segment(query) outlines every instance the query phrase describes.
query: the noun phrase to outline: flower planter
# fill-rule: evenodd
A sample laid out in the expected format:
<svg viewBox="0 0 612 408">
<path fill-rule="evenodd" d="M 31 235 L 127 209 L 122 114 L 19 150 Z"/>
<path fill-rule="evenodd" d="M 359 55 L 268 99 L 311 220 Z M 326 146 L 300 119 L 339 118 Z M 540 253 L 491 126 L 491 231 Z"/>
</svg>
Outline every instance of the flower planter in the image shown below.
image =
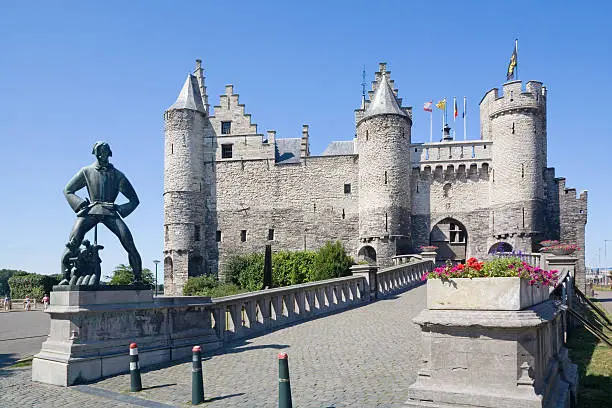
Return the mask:
<svg viewBox="0 0 612 408">
<path fill-rule="evenodd" d="M 446 282 L 440 279 L 428 279 L 427 284 L 427 309 L 476 310 L 500 310 L 511 311 L 524 309 L 547 300 L 549 296 L 549 286 L 531 286 L 528 280 L 515 277 L 494 277 L 492 278 L 452 278 Z"/>
<path fill-rule="evenodd" d="M 558 256 L 567 255 L 573 254 L 576 250 L 577 249 L 571 248 L 554 248 L 550 249 L 550 248 L 545 252 L 551 253 Z"/>
</svg>

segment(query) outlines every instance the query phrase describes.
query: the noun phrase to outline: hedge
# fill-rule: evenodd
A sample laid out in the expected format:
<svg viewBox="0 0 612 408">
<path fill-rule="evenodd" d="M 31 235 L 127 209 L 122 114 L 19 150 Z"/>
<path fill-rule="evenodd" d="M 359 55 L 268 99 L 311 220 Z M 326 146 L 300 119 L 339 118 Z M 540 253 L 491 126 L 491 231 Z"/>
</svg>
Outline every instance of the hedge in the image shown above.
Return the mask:
<svg viewBox="0 0 612 408">
<path fill-rule="evenodd" d="M 27 296 L 41 300 L 45 294 L 49 294 L 51 291 L 53 286 L 59 283 L 57 276 L 51 275 L 28 274 L 26 275 L 13 275 L 8 281 L 10 288 L 11 298 L 16 299 L 23 299 Z"/>
</svg>

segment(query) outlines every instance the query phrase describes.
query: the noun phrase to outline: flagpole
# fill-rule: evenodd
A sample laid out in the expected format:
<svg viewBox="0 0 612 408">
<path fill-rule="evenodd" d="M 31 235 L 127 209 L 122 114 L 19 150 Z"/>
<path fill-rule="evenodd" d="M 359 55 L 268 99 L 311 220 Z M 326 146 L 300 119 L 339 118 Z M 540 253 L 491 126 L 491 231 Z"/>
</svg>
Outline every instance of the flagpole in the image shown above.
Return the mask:
<svg viewBox="0 0 612 408">
<path fill-rule="evenodd" d="M 441 133 L 442 131 L 442 136 L 441 141 L 443 140 L 444 136 L 445 116 L 446 118 L 446 101 L 444 97 L 444 109 L 442 113 L 442 128 Z"/>
<path fill-rule="evenodd" d="M 430 135 L 429 142 L 432 143 L 433 135 L 433 121 L 432 117 L 433 109 L 433 105 L 432 108 L 430 111 Z"/>
<path fill-rule="evenodd" d="M 456 138 L 456 118 L 455 114 L 456 100 L 456 96 L 454 96 L 453 99 L 453 140 L 457 139 Z"/>
<path fill-rule="evenodd" d="M 515 39 L 515 43 L 516 59 L 515 74 L 515 78 L 516 80 L 520 79 L 518 77 L 518 39 Z"/>
<path fill-rule="evenodd" d="M 464 141 L 467 140 L 466 125 L 466 96 L 464 96 L 464 100 L 463 115 L 463 125 Z"/>
</svg>

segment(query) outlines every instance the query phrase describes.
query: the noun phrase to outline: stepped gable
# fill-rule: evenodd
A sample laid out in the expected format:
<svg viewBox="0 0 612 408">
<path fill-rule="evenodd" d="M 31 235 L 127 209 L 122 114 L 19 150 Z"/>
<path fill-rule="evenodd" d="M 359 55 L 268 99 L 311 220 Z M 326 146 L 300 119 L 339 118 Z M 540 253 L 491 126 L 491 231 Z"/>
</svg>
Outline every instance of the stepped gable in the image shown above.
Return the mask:
<svg viewBox="0 0 612 408">
<path fill-rule="evenodd" d="M 393 91 L 387 79 L 386 73 L 383 73 L 381 81 L 372 101 L 367 108 L 365 113 L 364 118 L 382 114 L 394 114 L 402 116 L 407 116 L 405 112 L 401 108 Z"/>
<path fill-rule="evenodd" d="M 206 112 L 202 100 L 199 83 L 196 77 L 190 74 L 189 74 L 177 99 L 174 104 L 166 110 L 183 109 L 189 109 L 198 111 L 204 113 Z"/>
</svg>

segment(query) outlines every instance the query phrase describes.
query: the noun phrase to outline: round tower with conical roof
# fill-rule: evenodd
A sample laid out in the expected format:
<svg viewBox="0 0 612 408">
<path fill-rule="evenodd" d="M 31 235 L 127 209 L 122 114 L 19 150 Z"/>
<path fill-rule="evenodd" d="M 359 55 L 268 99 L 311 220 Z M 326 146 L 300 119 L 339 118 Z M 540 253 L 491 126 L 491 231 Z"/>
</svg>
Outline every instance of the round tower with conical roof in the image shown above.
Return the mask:
<svg viewBox="0 0 612 408">
<path fill-rule="evenodd" d="M 498 89 L 493 89 L 486 94 L 480 104 L 482 140 L 493 140 L 492 161 L 489 178 L 491 188 L 490 201 L 491 206 L 490 227 L 492 233 L 490 245 L 500 241 L 510 242 L 514 250 L 530 252 L 534 249 L 533 244 L 539 240 L 545 229 L 544 222 L 546 218 L 545 189 L 544 173 L 547 166 L 546 91 L 541 82 L 529 81 L 523 91 L 521 81 L 511 81 L 503 84 L 503 95 L 499 96 Z"/>
<path fill-rule="evenodd" d="M 204 165 L 205 131 L 208 121 L 208 116 L 200 88 L 201 79 L 193 75 L 188 75 L 184 85 L 175 103 L 167 109 L 164 115 L 165 123 L 164 198 L 164 273 L 165 295 L 182 295 L 183 288 L 189 276 L 196 276 L 206 271 L 205 266 L 205 208 L 207 187 L 205 183 Z"/>
<path fill-rule="evenodd" d="M 359 216 L 360 254 L 371 254 L 365 257 L 371 259 L 373 254 L 379 266 L 391 265 L 393 256 L 404 253 L 408 250 L 411 242 L 411 200 L 410 177 L 411 164 L 410 157 L 411 129 L 412 122 L 409 108 L 403 108 L 394 91 L 385 64 L 381 64 L 374 83 L 372 99 L 358 119 L 357 126 L 357 136 L 359 159 Z"/>
</svg>

